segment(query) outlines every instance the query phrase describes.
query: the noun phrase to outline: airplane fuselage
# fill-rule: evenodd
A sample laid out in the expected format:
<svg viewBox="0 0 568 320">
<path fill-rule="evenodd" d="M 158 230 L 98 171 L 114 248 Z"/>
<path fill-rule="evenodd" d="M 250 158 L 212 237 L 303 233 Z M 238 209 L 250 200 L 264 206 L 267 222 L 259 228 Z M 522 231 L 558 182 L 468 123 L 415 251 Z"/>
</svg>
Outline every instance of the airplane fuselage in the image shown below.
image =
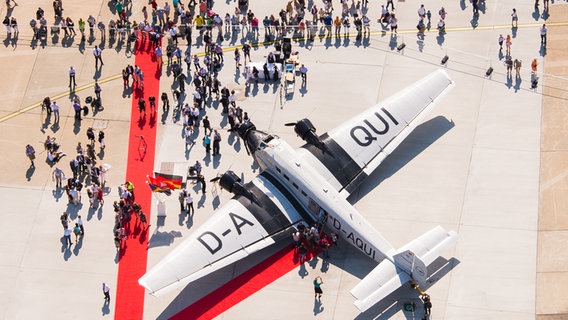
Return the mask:
<svg viewBox="0 0 568 320">
<path fill-rule="evenodd" d="M 330 230 L 340 236 L 373 260 L 380 261 L 386 257 L 391 261 L 395 250 L 381 234 L 369 224 L 367 220 L 324 179 L 314 168 L 304 161 L 299 153 L 283 140 L 275 137 L 267 143 L 260 143 L 258 148 L 254 154 L 255 159 L 263 171 L 267 171 L 282 183 L 306 209 L 314 221 L 318 221 L 322 214 L 328 213 L 326 225 Z"/>
</svg>

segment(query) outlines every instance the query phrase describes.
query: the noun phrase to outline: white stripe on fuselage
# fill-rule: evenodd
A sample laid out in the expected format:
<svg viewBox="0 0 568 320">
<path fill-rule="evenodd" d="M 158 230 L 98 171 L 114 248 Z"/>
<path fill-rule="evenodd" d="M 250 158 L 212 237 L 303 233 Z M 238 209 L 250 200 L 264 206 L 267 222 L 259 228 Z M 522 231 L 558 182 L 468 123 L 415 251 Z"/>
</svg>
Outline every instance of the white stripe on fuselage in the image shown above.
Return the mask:
<svg viewBox="0 0 568 320">
<path fill-rule="evenodd" d="M 256 151 L 254 155 L 262 169 L 268 171 L 287 187 L 312 215 L 316 221 L 317 212 L 310 211 L 310 198 L 329 214 L 327 225 L 331 230 L 340 236 L 371 258 L 379 262 L 385 257 L 392 258 L 396 251 L 385 238 L 375 229 L 366 220 L 358 211 L 337 192 L 335 188 L 324 179 L 317 171 L 283 140 L 275 138 L 268 145 Z M 304 196 L 302 190 L 309 196 Z"/>
</svg>

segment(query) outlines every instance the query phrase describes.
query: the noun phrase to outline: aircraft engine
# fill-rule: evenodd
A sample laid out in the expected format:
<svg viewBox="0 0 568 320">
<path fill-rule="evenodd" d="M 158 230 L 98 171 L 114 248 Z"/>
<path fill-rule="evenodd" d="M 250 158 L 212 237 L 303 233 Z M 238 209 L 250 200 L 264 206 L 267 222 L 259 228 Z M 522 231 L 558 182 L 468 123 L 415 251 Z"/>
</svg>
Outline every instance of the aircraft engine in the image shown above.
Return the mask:
<svg viewBox="0 0 568 320">
<path fill-rule="evenodd" d="M 210 180 L 212 182 L 219 182 L 220 187 L 225 190 L 236 195 L 241 195 L 250 198 L 250 193 L 244 186 L 241 181 L 242 181 L 233 171 L 229 170 L 222 175 L 217 177 Z"/>
<path fill-rule="evenodd" d="M 313 125 L 309 119 L 305 118 L 297 122 L 284 124 L 287 126 L 294 126 L 294 130 L 299 137 L 303 140 L 309 144 L 313 145 L 323 150 L 325 149 L 325 145 L 321 141 L 316 133 L 316 129 Z"/>
</svg>

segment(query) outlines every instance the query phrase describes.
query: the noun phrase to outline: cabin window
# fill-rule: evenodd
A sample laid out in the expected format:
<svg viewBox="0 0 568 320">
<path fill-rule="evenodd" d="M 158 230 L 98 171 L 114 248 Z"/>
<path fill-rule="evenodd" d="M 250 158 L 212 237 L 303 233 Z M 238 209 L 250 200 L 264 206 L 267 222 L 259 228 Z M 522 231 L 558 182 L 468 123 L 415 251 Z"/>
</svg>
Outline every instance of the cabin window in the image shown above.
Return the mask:
<svg viewBox="0 0 568 320">
<path fill-rule="evenodd" d="M 303 190 L 301 190 L 301 193 L 302 195 L 307 197 L 307 193 Z"/>
<path fill-rule="evenodd" d="M 275 167 L 277 172 L 281 173 L 281 169 L 280 168 L 276 166 L 277 167 Z"/>
<path fill-rule="evenodd" d="M 287 180 L 289 180 L 289 177 L 285 174 L 283 174 L 284 178 Z"/>
<path fill-rule="evenodd" d="M 297 184 L 293 182 L 292 184 L 297 190 L 299 188 Z"/>
</svg>

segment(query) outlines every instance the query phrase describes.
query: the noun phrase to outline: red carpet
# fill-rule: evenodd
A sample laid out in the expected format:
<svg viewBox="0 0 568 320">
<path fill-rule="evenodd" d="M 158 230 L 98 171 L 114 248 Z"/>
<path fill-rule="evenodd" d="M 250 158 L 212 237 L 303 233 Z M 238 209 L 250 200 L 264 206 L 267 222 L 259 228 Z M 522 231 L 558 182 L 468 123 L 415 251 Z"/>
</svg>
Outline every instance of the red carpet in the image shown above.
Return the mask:
<svg viewBox="0 0 568 320">
<path fill-rule="evenodd" d="M 255 293 L 292 270 L 299 265 L 299 258 L 297 253 L 289 246 L 266 259 L 232 280 L 202 298 L 169 319 L 175 320 L 198 319 L 212 319 L 216 317 L 232 307 Z M 313 256 L 309 253 L 306 258 L 306 262 Z M 319 250 L 314 254 L 319 254 Z"/>
<path fill-rule="evenodd" d="M 147 97 L 152 96 L 159 97 L 159 74 L 156 62 L 152 61 L 152 51 L 146 48 L 138 48 L 135 54 L 135 62 L 144 72 L 144 90 L 134 87 L 132 103 L 126 176 L 126 180 L 134 184 L 135 202 L 139 203 L 150 221 L 150 217 L 152 201 L 152 194 L 146 183 L 146 175 L 153 173 L 156 138 L 156 123 L 157 113 L 151 114 Z M 143 319 L 145 289 L 139 285 L 137 281 L 146 271 L 147 261 L 148 229 L 136 224 L 137 220 L 135 215 L 126 229 L 127 239 L 120 250 L 115 309 L 115 319 Z M 147 115 L 140 118 L 138 107 L 138 100 L 141 96 L 145 99 Z"/>
</svg>

